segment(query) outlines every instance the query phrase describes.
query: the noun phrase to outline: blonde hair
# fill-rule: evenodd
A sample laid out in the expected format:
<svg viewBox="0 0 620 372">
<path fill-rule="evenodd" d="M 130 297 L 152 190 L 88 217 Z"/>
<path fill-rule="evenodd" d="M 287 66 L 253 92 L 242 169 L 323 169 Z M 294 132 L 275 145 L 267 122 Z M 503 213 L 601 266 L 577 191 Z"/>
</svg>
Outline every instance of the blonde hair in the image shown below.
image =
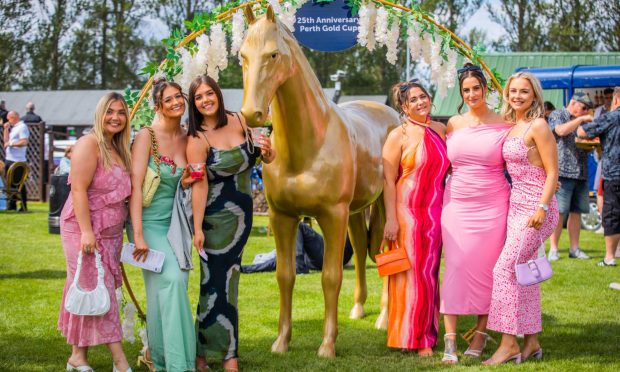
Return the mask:
<svg viewBox="0 0 620 372">
<path fill-rule="evenodd" d="M 112 158 L 110 149 L 106 146 L 105 139 L 104 128 L 105 116 L 111 104 L 118 100 L 122 105 L 127 117 L 127 121 L 125 127 L 120 133 L 114 134 L 112 141 L 112 145 L 119 155 L 124 167 L 128 172 L 131 168 L 131 159 L 130 146 L 131 127 L 129 117 L 129 109 L 122 95 L 115 92 L 110 92 L 103 96 L 99 101 L 96 107 L 94 123 L 92 133 L 96 140 L 98 145 L 101 160 L 105 169 L 110 169 L 112 165 Z"/>
<path fill-rule="evenodd" d="M 506 83 L 503 92 L 503 102 L 501 112 L 503 119 L 512 123 L 516 123 L 516 113 L 509 102 L 509 93 L 510 85 L 513 80 L 521 78 L 528 80 L 528 81 L 532 87 L 534 94 L 534 98 L 532 103 L 525 114 L 524 118 L 528 123 L 538 118 L 544 117 L 545 110 L 544 106 L 543 91 L 539 80 L 532 74 L 528 72 L 517 72 L 511 76 Z"/>
</svg>

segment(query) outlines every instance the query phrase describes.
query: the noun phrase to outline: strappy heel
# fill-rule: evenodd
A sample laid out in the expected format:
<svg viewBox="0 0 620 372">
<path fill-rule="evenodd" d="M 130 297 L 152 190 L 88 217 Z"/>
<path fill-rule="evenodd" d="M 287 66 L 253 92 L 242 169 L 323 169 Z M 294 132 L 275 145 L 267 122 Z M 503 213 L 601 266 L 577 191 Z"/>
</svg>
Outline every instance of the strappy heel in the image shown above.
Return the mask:
<svg viewBox="0 0 620 372">
<path fill-rule="evenodd" d="M 444 336 L 444 352 L 442 362 L 446 364 L 454 364 L 458 363 L 458 357 L 456 354 L 457 346 L 456 333 L 446 333 Z M 454 339 L 449 338 L 447 337 L 454 336 Z"/>
<path fill-rule="evenodd" d="M 526 358 L 522 358 L 523 360 L 523 361 L 531 359 L 537 360 L 541 360 L 543 355 L 543 350 L 544 349 L 540 348 L 534 352 L 527 357 Z"/>
<path fill-rule="evenodd" d="M 74 366 L 69 363 L 67 363 L 66 367 L 66 371 L 69 372 L 75 371 L 82 372 L 94 372 L 94 369 L 88 365 Z"/>
<path fill-rule="evenodd" d="M 484 365 L 491 366 L 489 365 L 494 365 L 505 364 L 510 362 L 514 362 L 516 364 L 520 364 L 522 361 L 522 354 L 520 353 L 516 353 L 518 354 L 513 355 L 502 361 L 497 362 L 491 358 L 482 363 Z"/>
<path fill-rule="evenodd" d="M 473 337 L 474 337 L 476 333 L 484 336 L 484 342 L 481 349 L 471 349 L 469 346 L 467 349 L 464 353 L 463 355 L 466 356 L 475 357 L 477 358 L 481 356 L 487 344 L 487 341 L 492 340 L 490 341 L 495 341 L 492 337 L 487 334 L 487 333 L 476 330 L 475 329 L 473 333 L 472 331 L 472 335 L 470 343 L 473 342 Z"/>
</svg>

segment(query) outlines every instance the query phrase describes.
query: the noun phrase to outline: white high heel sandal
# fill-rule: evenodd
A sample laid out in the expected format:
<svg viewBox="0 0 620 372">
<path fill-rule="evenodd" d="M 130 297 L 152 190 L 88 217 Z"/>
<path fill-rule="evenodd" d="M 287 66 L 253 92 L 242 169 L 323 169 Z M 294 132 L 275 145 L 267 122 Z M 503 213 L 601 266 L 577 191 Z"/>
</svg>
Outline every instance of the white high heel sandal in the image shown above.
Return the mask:
<svg viewBox="0 0 620 372">
<path fill-rule="evenodd" d="M 445 333 L 444 336 L 444 352 L 442 362 L 448 364 L 454 364 L 458 363 L 458 357 L 456 354 L 457 346 L 456 333 Z M 453 343 L 453 346 L 452 350 L 448 350 L 448 342 Z M 447 338 L 450 336 L 456 337 L 453 339 Z"/>
<path fill-rule="evenodd" d="M 486 346 L 488 340 L 494 341 L 494 339 L 486 333 L 476 330 L 473 332 L 480 334 L 484 336 L 484 342 L 481 349 L 471 349 L 469 346 L 467 349 L 464 353 L 463 355 L 465 356 L 476 357 L 480 357 Z M 472 337 L 472 341 L 473 343 L 473 339 Z"/>
<path fill-rule="evenodd" d="M 66 371 L 69 372 L 75 371 L 82 372 L 94 372 L 94 369 L 88 365 L 74 366 L 69 363 L 67 363 L 66 367 Z"/>
<path fill-rule="evenodd" d="M 115 365 L 113 363 L 113 368 L 112 372 L 121 372 L 121 371 L 117 369 Z M 132 372 L 132 371 L 131 367 L 127 367 L 129 368 L 124 372 Z"/>
</svg>

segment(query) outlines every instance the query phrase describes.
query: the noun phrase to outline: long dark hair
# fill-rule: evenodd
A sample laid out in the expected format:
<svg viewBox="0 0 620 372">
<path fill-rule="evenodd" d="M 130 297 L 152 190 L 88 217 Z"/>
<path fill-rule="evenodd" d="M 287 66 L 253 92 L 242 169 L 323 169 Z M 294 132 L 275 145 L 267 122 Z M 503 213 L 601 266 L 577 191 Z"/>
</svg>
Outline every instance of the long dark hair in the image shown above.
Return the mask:
<svg viewBox="0 0 620 372">
<path fill-rule="evenodd" d="M 402 106 L 407 102 L 408 96 L 408 91 L 412 88 L 418 88 L 422 90 L 429 98 L 432 103 L 432 97 L 425 88 L 421 85 L 417 79 L 414 79 L 407 82 L 400 82 L 393 85 L 391 89 L 392 93 L 392 100 L 393 104 L 400 114 L 404 113 Z"/>
<path fill-rule="evenodd" d="M 187 100 L 186 94 L 185 96 L 180 85 L 173 81 L 169 81 L 164 77 L 160 77 L 153 82 L 152 91 L 151 95 L 153 103 L 156 108 L 161 108 L 164 90 L 168 87 L 172 87 L 178 89 L 183 96 L 183 98 Z"/>
<path fill-rule="evenodd" d="M 225 109 L 222 91 L 216 81 L 208 75 L 201 75 L 190 84 L 188 101 L 189 105 L 188 119 L 188 134 L 194 137 L 198 137 L 198 132 L 204 131 L 201 126 L 204 118 L 202 114 L 199 111 L 195 104 L 195 95 L 198 88 L 203 84 L 207 85 L 212 88 L 218 100 L 217 123 L 214 129 L 218 129 L 227 125 L 228 123 L 228 119 L 227 114 L 231 114 L 233 113 Z"/>
<path fill-rule="evenodd" d="M 477 79 L 482 86 L 483 90 L 487 85 L 487 81 L 480 67 L 472 64 L 473 63 L 465 63 L 462 69 L 459 69 L 459 76 L 458 74 L 459 82 L 459 93 L 461 97 L 461 102 L 457 110 L 460 115 L 461 111 L 464 105 L 464 101 L 462 92 L 462 88 L 463 82 L 466 78 L 473 77 Z"/>
</svg>

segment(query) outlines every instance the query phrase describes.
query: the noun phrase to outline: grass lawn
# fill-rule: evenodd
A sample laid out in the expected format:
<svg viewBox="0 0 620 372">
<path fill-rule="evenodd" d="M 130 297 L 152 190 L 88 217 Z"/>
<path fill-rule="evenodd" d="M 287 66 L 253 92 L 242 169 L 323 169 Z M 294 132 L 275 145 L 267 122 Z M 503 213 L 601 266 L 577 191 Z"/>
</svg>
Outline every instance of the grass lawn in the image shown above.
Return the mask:
<svg viewBox="0 0 620 372">
<path fill-rule="evenodd" d="M 242 275 L 239 300 L 240 314 L 240 365 L 243 370 L 272 371 L 395 371 L 448 369 L 440 363 L 443 341 L 438 344 L 434 358 L 423 360 L 414 355 L 387 349 L 385 345 L 385 332 L 374 329 L 373 324 L 378 314 L 381 282 L 372 263 L 368 261 L 369 296 L 366 307 L 367 317 L 362 320 L 348 320 L 354 283 L 354 269 L 346 269 L 340 299 L 339 316 L 340 324 L 336 358 L 331 360 L 318 358 L 316 354 L 322 335 L 323 303 L 319 273 L 297 276 L 294 296 L 294 328 L 290 351 L 284 355 L 271 354 L 270 347 L 276 336 L 278 317 L 278 291 L 274 273 Z M 62 371 L 71 349 L 56 329 L 58 312 L 65 275 L 65 263 L 59 236 L 47 234 L 47 204 L 31 203 L 29 213 L 23 214 L 0 212 L 0 371 Z M 582 248 L 594 258 L 586 261 L 568 259 L 565 249 L 561 260 L 554 263 L 555 277 L 542 285 L 544 331 L 540 338 L 545 354 L 542 362 L 527 362 L 519 366 L 501 366 L 502 369 L 575 371 L 590 370 L 620 371 L 620 292 L 608 288 L 610 281 L 620 282 L 620 268 L 600 268 L 595 265 L 603 256 L 604 248 L 602 235 L 582 231 Z M 273 239 L 258 231 L 268 223 L 266 217 L 255 217 L 253 232 L 245 252 L 244 263 L 251 262 L 255 254 L 273 249 Z M 110 371 L 111 357 L 103 346 L 90 350 L 90 363 L 98 371 Z M 139 270 L 128 268 L 132 286 L 141 303 L 145 303 L 143 282 Z M 190 274 L 190 300 L 194 309 L 197 301 L 199 273 L 195 271 Z M 139 341 L 133 344 L 125 342 L 124 347 L 130 363 L 134 366 L 141 346 Z M 476 370 L 482 368 L 477 360 L 461 359 L 462 363 L 450 369 Z M 474 317 L 462 319 L 458 329 L 462 333 L 474 324 Z M 489 357 L 494 349 L 492 344 L 482 357 Z M 459 350 L 463 352 L 467 344 L 459 339 Z M 567 238 L 564 232 L 561 247 L 567 247 Z M 217 370 L 222 366 L 214 361 L 212 365 Z"/>
</svg>

